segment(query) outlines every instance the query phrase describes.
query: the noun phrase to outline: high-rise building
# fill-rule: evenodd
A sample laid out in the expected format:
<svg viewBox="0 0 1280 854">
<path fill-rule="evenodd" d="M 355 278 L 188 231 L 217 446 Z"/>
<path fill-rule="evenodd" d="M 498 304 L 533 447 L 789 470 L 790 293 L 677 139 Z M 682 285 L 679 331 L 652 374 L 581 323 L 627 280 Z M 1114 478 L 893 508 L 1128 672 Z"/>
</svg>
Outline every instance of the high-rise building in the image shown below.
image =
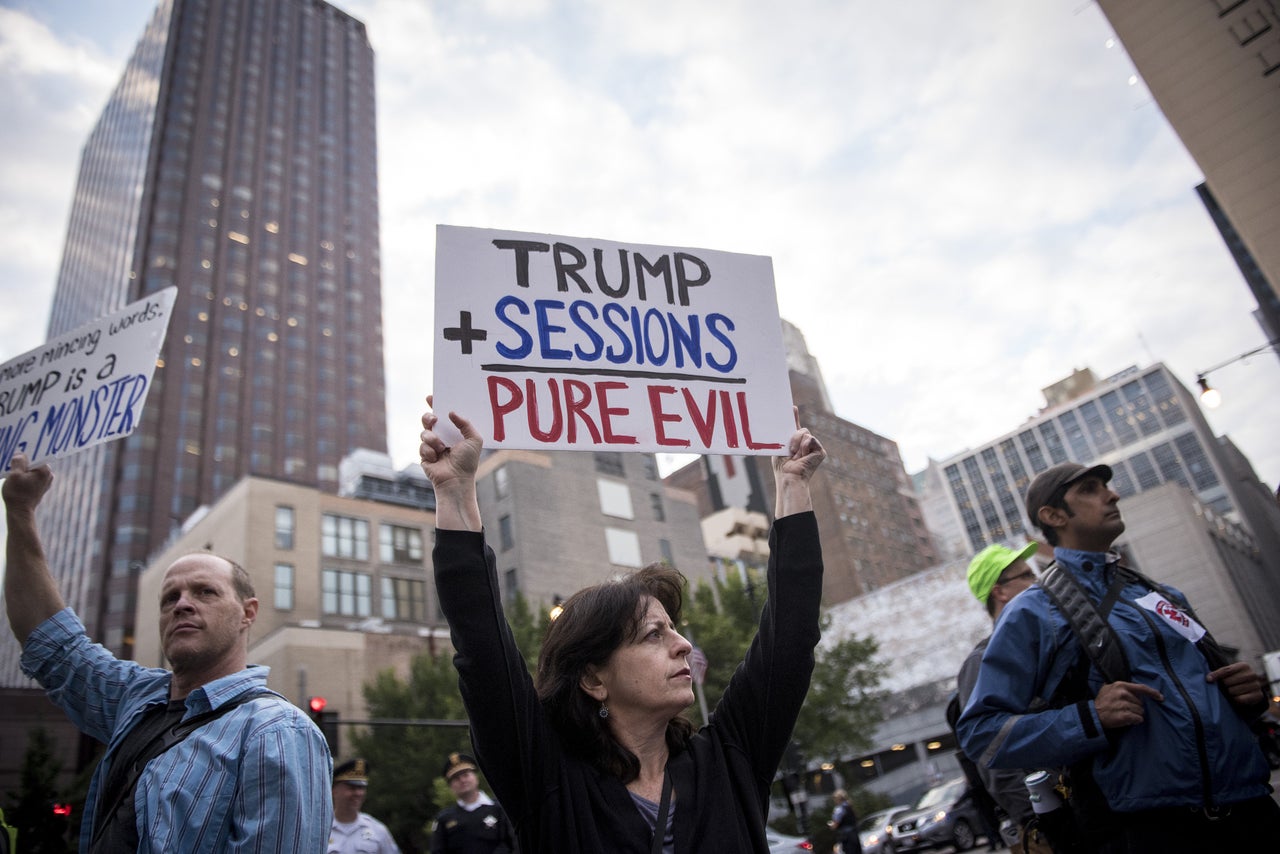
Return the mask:
<svg viewBox="0 0 1280 854">
<path fill-rule="evenodd" d="M 1206 184 L 1265 279 L 1274 285 L 1280 281 L 1280 114 L 1280 9 L 1274 0 L 1099 0 L 1099 5 L 1167 119 L 1205 176 Z"/>
<path fill-rule="evenodd" d="M 162 288 L 178 286 L 177 300 L 142 421 L 133 436 L 54 463 L 56 481 L 42 508 L 40 525 L 63 595 L 85 621 L 92 635 L 118 654 L 132 654 L 137 573 L 198 509 L 209 505 L 247 474 L 331 490 L 337 488 L 339 460 L 357 447 L 386 451 L 379 256 L 373 53 L 363 23 L 319 0 L 161 0 L 84 148 L 48 330 L 52 337 Z M 17 669 L 17 648 L 5 629 L 0 648 L 0 684 L 29 684 Z"/>
</svg>

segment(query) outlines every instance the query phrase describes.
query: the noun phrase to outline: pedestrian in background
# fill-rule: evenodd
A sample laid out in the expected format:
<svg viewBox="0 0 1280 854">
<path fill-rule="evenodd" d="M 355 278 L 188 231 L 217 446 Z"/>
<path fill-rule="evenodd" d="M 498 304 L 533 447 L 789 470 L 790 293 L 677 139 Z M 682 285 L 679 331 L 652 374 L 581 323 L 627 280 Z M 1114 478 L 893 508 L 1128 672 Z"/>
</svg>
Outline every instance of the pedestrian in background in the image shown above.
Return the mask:
<svg viewBox="0 0 1280 854">
<path fill-rule="evenodd" d="M 835 806 L 828 827 L 835 831 L 838 850 L 844 854 L 862 854 L 861 844 L 857 829 L 858 819 L 845 790 L 841 788 L 834 791 L 832 795 Z"/>
<path fill-rule="evenodd" d="M 987 546 L 972 559 L 967 570 L 967 581 L 972 594 L 986 609 L 994 626 L 999 620 L 1006 607 L 1016 597 L 1036 583 L 1035 572 L 1026 561 L 1038 551 L 1038 543 L 1030 543 L 1017 551 L 998 545 Z M 1019 839 L 1015 849 L 1033 854 L 1053 854 L 1048 841 L 1037 831 L 1027 828 L 1035 814 L 1024 782 L 1028 772 L 1038 769 L 1008 769 L 986 767 L 976 758 L 963 754 L 968 761 L 964 763 L 967 777 L 971 768 L 985 792 L 1005 813 L 1018 829 Z M 977 643 L 964 661 L 957 677 L 958 713 L 967 703 L 977 681 L 983 655 L 992 636 L 988 635 Z M 998 831 L 989 841 L 992 851 L 999 840 Z"/>
<path fill-rule="evenodd" d="M 334 771 L 332 791 L 334 813 L 327 854 L 400 854 L 400 850 L 384 824 L 361 810 L 367 794 L 368 782 L 368 767 L 365 759 L 355 758 L 338 765 Z"/>
</svg>

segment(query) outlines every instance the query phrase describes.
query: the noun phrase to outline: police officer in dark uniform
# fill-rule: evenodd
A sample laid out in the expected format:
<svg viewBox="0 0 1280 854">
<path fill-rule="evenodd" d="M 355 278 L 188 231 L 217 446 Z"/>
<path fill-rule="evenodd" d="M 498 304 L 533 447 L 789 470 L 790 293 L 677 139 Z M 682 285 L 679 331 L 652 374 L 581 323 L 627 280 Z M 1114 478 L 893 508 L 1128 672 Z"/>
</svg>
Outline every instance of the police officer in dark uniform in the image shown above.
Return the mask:
<svg viewBox="0 0 1280 854">
<path fill-rule="evenodd" d="M 513 827 L 500 807 L 485 793 L 481 791 L 474 759 L 466 754 L 456 752 L 450 754 L 441 772 L 458 802 L 440 811 L 432 827 L 430 853 L 435 854 L 515 854 L 517 850 L 516 836 Z"/>
</svg>

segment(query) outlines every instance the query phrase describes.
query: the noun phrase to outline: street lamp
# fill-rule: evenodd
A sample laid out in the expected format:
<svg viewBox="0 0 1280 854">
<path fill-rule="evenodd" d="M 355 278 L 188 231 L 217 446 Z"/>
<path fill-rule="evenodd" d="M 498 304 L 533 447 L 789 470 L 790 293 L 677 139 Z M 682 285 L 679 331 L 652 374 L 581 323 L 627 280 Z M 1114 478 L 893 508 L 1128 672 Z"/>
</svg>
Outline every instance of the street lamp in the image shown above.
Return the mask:
<svg viewBox="0 0 1280 854">
<path fill-rule="evenodd" d="M 1222 397 L 1219 391 L 1211 386 L 1208 381 L 1208 375 L 1212 372 L 1249 357 L 1270 349 L 1275 349 L 1280 343 L 1280 339 L 1270 341 L 1265 344 L 1231 358 L 1203 371 L 1199 372 L 1196 377 L 1196 381 L 1201 390 L 1200 395 L 1201 402 L 1206 408 L 1215 409 L 1221 404 Z"/>
<path fill-rule="evenodd" d="M 1221 395 L 1218 390 L 1210 386 L 1206 377 L 1200 374 L 1196 379 L 1201 389 L 1200 396 L 1202 404 L 1209 409 L 1216 409 L 1221 403 Z"/>
</svg>

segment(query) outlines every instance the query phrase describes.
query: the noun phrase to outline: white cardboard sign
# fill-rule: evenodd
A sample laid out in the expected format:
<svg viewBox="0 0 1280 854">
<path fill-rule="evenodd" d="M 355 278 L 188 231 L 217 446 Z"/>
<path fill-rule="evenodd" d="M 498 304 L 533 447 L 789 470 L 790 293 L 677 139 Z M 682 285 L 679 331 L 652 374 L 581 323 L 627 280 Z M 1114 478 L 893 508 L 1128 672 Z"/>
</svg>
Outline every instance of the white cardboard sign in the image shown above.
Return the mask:
<svg viewBox="0 0 1280 854">
<path fill-rule="evenodd" d="M 69 332 L 0 365 L 0 465 L 7 472 L 13 455 L 22 452 L 35 464 L 131 434 L 139 421 L 168 326 L 177 289 L 171 286 Z"/>
<path fill-rule="evenodd" d="M 444 413 L 453 411 L 471 420 L 489 448 L 578 449 L 687 453 L 779 454 L 795 428 L 771 262 L 768 257 L 686 248 L 441 225 L 437 227 L 435 307 L 434 409 L 442 415 L 439 431 L 447 443 L 458 437 Z"/>
</svg>

